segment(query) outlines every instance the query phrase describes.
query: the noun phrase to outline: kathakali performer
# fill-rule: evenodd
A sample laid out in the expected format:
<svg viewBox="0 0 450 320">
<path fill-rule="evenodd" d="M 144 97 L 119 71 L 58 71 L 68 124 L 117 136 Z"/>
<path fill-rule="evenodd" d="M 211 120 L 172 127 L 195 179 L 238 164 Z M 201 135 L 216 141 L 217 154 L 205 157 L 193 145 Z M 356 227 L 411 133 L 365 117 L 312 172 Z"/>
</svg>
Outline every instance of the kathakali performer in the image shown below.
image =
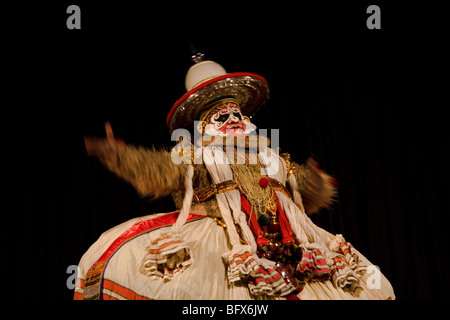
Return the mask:
<svg viewBox="0 0 450 320">
<path fill-rule="evenodd" d="M 198 59 L 186 76 L 187 93 L 178 100 L 168 114 L 167 124 L 172 131 L 181 128 L 193 128 L 201 138 L 191 142 L 184 140 L 170 151 L 150 149 L 117 142 L 108 123 L 106 127 L 106 138 L 85 137 L 85 142 L 88 155 L 97 157 L 107 168 L 132 185 L 141 196 L 161 197 L 171 195 L 177 207 L 176 212 L 154 214 L 129 220 L 103 233 L 81 258 L 74 299 L 338 299 L 394 299 L 395 295 L 389 282 L 368 260 L 340 235 L 334 235 L 315 225 L 308 216 L 331 204 L 336 194 L 336 184 L 333 178 L 317 168 L 313 160 L 301 165 L 291 160 L 289 154 L 280 154 L 270 147 L 270 139 L 256 135 L 256 129 L 247 116 L 255 113 L 268 97 L 268 82 L 259 75 L 248 73 L 227 73 L 218 63 Z"/>
</svg>

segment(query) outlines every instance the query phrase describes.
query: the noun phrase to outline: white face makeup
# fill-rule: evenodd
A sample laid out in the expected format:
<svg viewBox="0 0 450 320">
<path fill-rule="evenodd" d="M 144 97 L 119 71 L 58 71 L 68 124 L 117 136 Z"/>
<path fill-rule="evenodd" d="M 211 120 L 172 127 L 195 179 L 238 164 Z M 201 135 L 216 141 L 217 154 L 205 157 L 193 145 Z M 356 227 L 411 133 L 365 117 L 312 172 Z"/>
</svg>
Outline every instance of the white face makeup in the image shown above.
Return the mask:
<svg viewBox="0 0 450 320">
<path fill-rule="evenodd" d="M 235 103 L 231 102 L 227 102 L 215 108 L 209 115 L 206 120 L 208 123 L 205 128 L 205 133 L 211 135 L 217 135 L 224 136 L 228 135 L 239 136 L 244 136 L 256 129 L 256 126 L 249 122 L 245 120 L 242 115 L 239 106 Z"/>
</svg>

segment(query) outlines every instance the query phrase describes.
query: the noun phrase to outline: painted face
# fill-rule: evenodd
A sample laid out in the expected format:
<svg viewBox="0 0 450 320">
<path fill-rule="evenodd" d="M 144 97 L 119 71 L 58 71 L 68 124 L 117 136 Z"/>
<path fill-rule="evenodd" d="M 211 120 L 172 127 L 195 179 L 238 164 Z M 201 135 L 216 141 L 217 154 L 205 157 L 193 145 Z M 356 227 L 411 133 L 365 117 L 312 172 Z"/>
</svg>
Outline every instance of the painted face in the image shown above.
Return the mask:
<svg viewBox="0 0 450 320">
<path fill-rule="evenodd" d="M 207 119 L 208 124 L 205 129 L 206 129 L 205 133 L 216 135 L 216 134 L 225 135 L 243 136 L 248 134 L 249 129 L 255 129 L 256 127 L 249 122 L 244 120 L 239 107 L 236 103 L 231 102 L 227 102 L 215 108 L 210 114 Z"/>
</svg>

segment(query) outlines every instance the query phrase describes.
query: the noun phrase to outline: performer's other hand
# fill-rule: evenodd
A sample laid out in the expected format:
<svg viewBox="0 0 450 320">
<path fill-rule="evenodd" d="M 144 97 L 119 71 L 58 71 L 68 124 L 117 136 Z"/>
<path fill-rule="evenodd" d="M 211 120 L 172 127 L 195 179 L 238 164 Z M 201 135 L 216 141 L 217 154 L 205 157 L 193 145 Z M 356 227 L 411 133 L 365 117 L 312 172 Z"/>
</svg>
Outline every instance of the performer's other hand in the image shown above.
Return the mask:
<svg viewBox="0 0 450 320">
<path fill-rule="evenodd" d="M 311 169 L 311 172 L 310 179 L 313 184 L 317 186 L 321 186 L 323 182 L 321 177 L 320 174 L 323 171 L 318 168 L 319 164 L 318 163 L 312 156 L 308 157 L 306 161 L 306 165 Z"/>
<path fill-rule="evenodd" d="M 89 156 L 97 157 L 100 162 L 104 165 L 108 164 L 117 165 L 118 161 L 117 150 L 117 143 L 114 137 L 112 129 L 110 123 L 107 121 L 105 124 L 106 138 L 88 137 L 84 137 L 85 145 L 88 157 Z"/>
<path fill-rule="evenodd" d="M 309 157 L 306 161 L 307 166 L 311 169 L 313 169 L 312 172 L 313 172 L 312 177 L 314 183 L 318 184 L 322 182 L 320 175 L 320 174 L 324 172 L 318 168 L 319 164 L 313 157 Z M 325 175 L 328 179 L 330 183 L 336 187 L 338 187 L 339 184 L 337 180 L 331 176 Z"/>
<path fill-rule="evenodd" d="M 306 163 L 308 167 L 312 169 L 317 170 L 319 165 L 317 161 L 311 156 L 307 158 Z"/>
</svg>

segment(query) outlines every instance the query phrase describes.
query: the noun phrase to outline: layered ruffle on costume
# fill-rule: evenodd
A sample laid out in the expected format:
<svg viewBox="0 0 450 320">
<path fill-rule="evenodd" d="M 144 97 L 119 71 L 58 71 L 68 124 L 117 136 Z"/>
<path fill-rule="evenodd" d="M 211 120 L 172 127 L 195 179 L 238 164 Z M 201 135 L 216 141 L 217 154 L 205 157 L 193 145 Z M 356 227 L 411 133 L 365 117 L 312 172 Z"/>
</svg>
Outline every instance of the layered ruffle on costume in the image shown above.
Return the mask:
<svg viewBox="0 0 450 320">
<path fill-rule="evenodd" d="M 190 265 L 192 264 L 192 258 L 189 252 L 189 248 L 179 236 L 166 233 L 159 238 L 152 241 L 148 250 L 148 254 L 144 261 L 142 271 L 147 275 L 160 277 L 165 280 L 172 280 L 174 276 L 186 269 Z"/>
<path fill-rule="evenodd" d="M 130 220 L 106 232 L 89 248 L 80 261 L 77 285 L 75 291 L 75 299 L 180 299 L 219 299 L 281 299 L 287 295 L 254 294 L 253 285 L 259 293 L 264 290 L 266 279 L 260 280 L 265 276 L 248 277 L 248 284 L 242 281 L 229 284 L 226 266 L 222 257 L 230 248 L 226 231 L 213 219 L 206 216 L 191 214 L 179 235 L 185 240 L 193 258 L 193 263 L 169 281 L 153 276 L 149 276 L 141 270 L 148 253 L 149 245 L 167 231 L 178 216 L 177 212 L 146 216 Z M 301 292 L 297 296 L 301 299 L 381 299 L 394 298 L 393 292 L 387 279 L 381 274 L 380 289 L 371 288 L 367 273 L 359 278 L 359 284 L 363 289 L 357 297 L 335 285 L 331 279 L 324 281 L 306 281 Z M 362 264 L 370 265 L 369 261 L 354 249 Z M 285 275 L 279 270 L 277 275 L 269 275 L 269 279 L 282 277 L 284 283 Z"/>
<path fill-rule="evenodd" d="M 276 164 L 277 170 L 264 172 L 268 182 L 260 186 L 278 184 L 269 195 L 267 204 L 271 215 L 268 219 L 274 223 L 266 225 L 258 219 L 244 191 L 235 189 L 228 189 L 215 195 L 223 220 L 221 224 L 206 216 L 200 217 L 190 214 L 193 195 L 192 177 L 193 165 L 189 166 L 185 174 L 185 195 L 180 213 L 161 214 L 132 221 L 104 234 L 87 252 L 80 263 L 82 270 L 75 297 L 89 299 L 122 299 L 133 297 L 157 299 L 275 299 L 294 296 L 309 299 L 393 298 L 394 294 L 388 281 L 381 275 L 382 289 L 371 288 L 364 277 L 364 272 L 370 263 L 340 235 L 333 235 L 318 227 L 306 215 L 294 175 L 289 175 L 284 161 L 275 152 L 259 153 L 263 169 Z M 228 164 L 215 160 L 217 155 L 224 156 L 222 149 L 211 145 L 205 155 L 205 164 L 215 185 L 235 179 L 233 172 Z M 289 188 L 292 194 L 287 194 L 283 188 Z"/>
</svg>

